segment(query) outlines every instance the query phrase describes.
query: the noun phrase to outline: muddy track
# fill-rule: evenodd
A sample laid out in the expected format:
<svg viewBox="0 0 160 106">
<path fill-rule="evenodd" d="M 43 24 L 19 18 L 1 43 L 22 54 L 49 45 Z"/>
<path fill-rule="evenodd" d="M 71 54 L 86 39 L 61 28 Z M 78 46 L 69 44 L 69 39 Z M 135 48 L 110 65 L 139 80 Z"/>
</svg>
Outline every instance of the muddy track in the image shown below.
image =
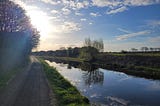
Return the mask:
<svg viewBox="0 0 160 106">
<path fill-rule="evenodd" d="M 0 106 L 51 106 L 51 99 L 50 95 L 51 91 L 48 85 L 47 80 L 44 73 L 43 68 L 43 67 L 40 63 L 35 57 L 31 57 L 32 62 L 31 63 L 28 67 L 28 68 L 24 70 L 20 73 L 18 74 L 12 79 L 4 90 L 0 92 Z"/>
</svg>

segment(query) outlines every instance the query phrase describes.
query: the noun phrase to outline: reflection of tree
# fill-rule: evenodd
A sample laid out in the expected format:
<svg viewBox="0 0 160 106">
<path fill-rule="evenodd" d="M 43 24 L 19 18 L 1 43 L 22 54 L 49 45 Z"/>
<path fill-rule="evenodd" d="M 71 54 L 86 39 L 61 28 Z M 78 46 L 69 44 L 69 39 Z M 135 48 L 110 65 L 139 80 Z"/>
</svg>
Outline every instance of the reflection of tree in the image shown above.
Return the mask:
<svg viewBox="0 0 160 106">
<path fill-rule="evenodd" d="M 85 79 L 85 84 L 88 85 L 94 84 L 98 83 L 103 84 L 104 77 L 104 73 L 100 71 L 99 71 L 97 66 L 89 63 L 83 63 L 79 65 L 81 67 L 78 67 L 85 71 L 88 71 L 84 73 L 83 75 L 84 81 Z"/>
<path fill-rule="evenodd" d="M 98 67 L 92 64 L 86 62 L 84 63 L 79 64 L 78 68 L 79 68 L 85 71 L 93 71 L 98 69 Z"/>
<path fill-rule="evenodd" d="M 104 73 L 98 70 L 93 70 L 95 71 L 89 71 L 83 74 L 83 79 L 84 77 L 85 83 L 86 85 L 97 84 L 97 83 L 102 84 L 103 84 L 104 77 Z"/>
<path fill-rule="evenodd" d="M 69 69 L 73 68 L 72 67 L 81 69 L 82 70 L 86 72 L 83 73 L 83 77 L 85 81 L 85 84 L 88 85 L 94 84 L 98 83 L 103 84 L 104 77 L 104 73 L 100 71 L 99 71 L 97 66 L 86 62 L 84 63 L 69 61 L 55 60 L 57 59 L 52 60 L 54 59 L 46 59 L 49 60 L 51 62 L 53 61 L 57 63 L 68 64 L 67 68 Z"/>
</svg>

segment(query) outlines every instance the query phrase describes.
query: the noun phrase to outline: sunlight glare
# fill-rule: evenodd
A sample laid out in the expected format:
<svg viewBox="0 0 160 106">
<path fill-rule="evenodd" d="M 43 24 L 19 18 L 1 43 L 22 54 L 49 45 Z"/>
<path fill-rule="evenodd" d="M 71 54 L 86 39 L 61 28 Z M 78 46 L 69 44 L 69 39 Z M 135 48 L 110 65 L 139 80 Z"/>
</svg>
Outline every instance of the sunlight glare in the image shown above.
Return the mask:
<svg viewBox="0 0 160 106">
<path fill-rule="evenodd" d="M 28 14 L 30 16 L 32 25 L 38 29 L 38 31 L 40 31 L 41 38 L 42 37 L 46 37 L 49 33 L 49 31 L 50 33 L 52 29 L 49 21 L 49 18 L 46 13 L 45 13 L 41 11 L 31 10 L 33 11 L 29 11 Z"/>
</svg>

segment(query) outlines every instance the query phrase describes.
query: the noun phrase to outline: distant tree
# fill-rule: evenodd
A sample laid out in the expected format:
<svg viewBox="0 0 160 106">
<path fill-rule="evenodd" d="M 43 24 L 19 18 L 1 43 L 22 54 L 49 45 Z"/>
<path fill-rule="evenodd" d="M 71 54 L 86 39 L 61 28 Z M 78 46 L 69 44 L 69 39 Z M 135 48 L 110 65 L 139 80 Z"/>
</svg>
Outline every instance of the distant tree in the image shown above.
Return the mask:
<svg viewBox="0 0 160 106">
<path fill-rule="evenodd" d="M 133 52 L 137 52 L 139 50 L 135 48 L 131 48 L 132 53 Z"/>
<path fill-rule="evenodd" d="M 84 46 L 87 47 L 92 47 L 96 48 L 99 52 L 103 52 L 104 50 L 104 44 L 102 39 L 92 41 L 90 38 L 86 38 L 84 42 Z"/>
<path fill-rule="evenodd" d="M 85 46 L 92 46 L 92 42 L 90 38 L 85 38 L 84 45 Z"/>
<path fill-rule="evenodd" d="M 141 47 L 141 50 L 145 52 L 149 50 L 149 48 L 147 47 Z"/>
<path fill-rule="evenodd" d="M 70 57 L 72 56 L 72 48 L 70 47 L 68 47 L 67 52 L 67 56 Z"/>
<path fill-rule="evenodd" d="M 66 50 L 66 48 L 64 47 L 60 47 L 60 50 Z"/>
<path fill-rule="evenodd" d="M 104 48 L 103 40 L 101 39 L 97 40 L 94 40 L 92 46 L 93 47 L 95 47 L 99 52 L 103 52 Z"/>
<path fill-rule="evenodd" d="M 121 53 L 127 53 L 127 51 L 125 50 L 121 50 Z"/>
<path fill-rule="evenodd" d="M 82 47 L 80 51 L 80 57 L 79 55 L 80 58 L 85 60 L 86 61 L 94 61 L 95 60 L 98 53 L 98 50 L 96 48 L 92 47 L 88 46 L 90 47 Z"/>
<path fill-rule="evenodd" d="M 151 52 L 152 50 L 153 52 L 154 48 L 149 48 Z"/>
</svg>

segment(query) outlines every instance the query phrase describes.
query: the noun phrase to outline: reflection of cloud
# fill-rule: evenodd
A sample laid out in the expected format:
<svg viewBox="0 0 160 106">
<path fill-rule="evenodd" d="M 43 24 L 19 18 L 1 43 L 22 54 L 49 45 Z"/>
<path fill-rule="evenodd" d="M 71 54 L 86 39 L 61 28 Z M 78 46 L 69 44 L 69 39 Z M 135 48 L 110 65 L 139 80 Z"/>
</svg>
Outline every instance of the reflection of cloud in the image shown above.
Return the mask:
<svg viewBox="0 0 160 106">
<path fill-rule="evenodd" d="M 139 36 L 145 35 L 151 33 L 151 31 L 147 30 L 143 30 L 145 31 L 141 31 L 127 34 L 117 36 L 116 39 L 119 40 L 126 40 L 126 39 L 134 37 Z"/>
<path fill-rule="evenodd" d="M 132 77 L 126 77 L 124 78 L 123 78 L 117 81 L 121 82 L 129 79 Z"/>
<path fill-rule="evenodd" d="M 101 96 L 102 95 L 98 94 L 95 93 L 89 96 L 92 98 L 97 98 Z"/>
<path fill-rule="evenodd" d="M 156 81 L 152 82 L 151 84 L 149 84 L 148 88 L 149 90 L 160 91 L 160 81 Z"/>
<path fill-rule="evenodd" d="M 112 104 L 112 106 L 127 106 L 129 102 L 130 101 L 127 101 L 123 99 L 111 96 L 107 96 L 106 99 L 107 97 L 108 104 Z"/>
</svg>

